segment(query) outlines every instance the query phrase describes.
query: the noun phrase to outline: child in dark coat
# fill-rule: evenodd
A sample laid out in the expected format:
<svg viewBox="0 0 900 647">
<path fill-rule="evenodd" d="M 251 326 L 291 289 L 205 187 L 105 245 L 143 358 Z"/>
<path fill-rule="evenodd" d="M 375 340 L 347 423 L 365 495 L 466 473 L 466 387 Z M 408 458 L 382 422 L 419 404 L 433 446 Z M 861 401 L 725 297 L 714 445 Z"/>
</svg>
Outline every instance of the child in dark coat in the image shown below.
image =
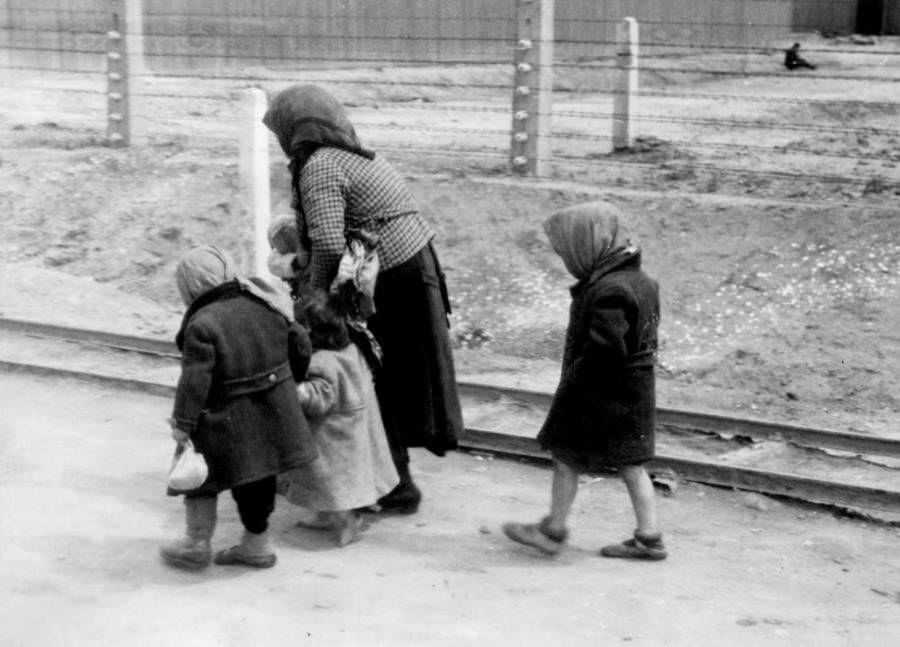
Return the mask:
<svg viewBox="0 0 900 647">
<path fill-rule="evenodd" d="M 621 214 L 611 205 L 600 201 L 566 208 L 545 221 L 544 228 L 553 248 L 578 282 L 571 289 L 572 298 L 560 383 L 538 439 L 543 448 L 552 452 L 554 467 L 550 513 L 537 524 L 506 523 L 502 531 L 511 539 L 553 555 L 561 551 L 568 537 L 567 518 L 577 493 L 579 473 L 604 468 L 615 468 L 626 483 L 638 525 L 630 539 L 602 548 L 602 556 L 660 560 L 667 556 L 657 522 L 653 485 L 643 463 L 653 458 L 655 446 L 655 365 L 660 308 L 657 283 L 641 270 L 641 252 L 629 242 Z"/>
<path fill-rule="evenodd" d="M 212 561 L 210 542 L 215 527 L 217 495 L 224 490 L 232 490 L 245 531 L 241 543 L 214 555 L 216 564 L 238 564 L 261 568 L 273 566 L 277 559 L 268 542 L 268 519 L 274 508 L 277 475 L 312 461 L 318 455 L 296 396 L 296 382 L 305 376 L 312 350 L 307 333 L 279 310 L 255 284 L 240 280 L 228 255 L 212 246 L 194 248 L 181 259 L 176 270 L 177 286 L 187 309 L 176 340 L 183 357 L 171 420 L 172 436 L 180 445 L 189 439 L 210 467 L 208 478 L 199 488 L 187 492 L 169 491 L 170 495 L 185 494 L 187 537 L 160 549 L 166 563 L 180 568 L 201 569 Z"/>
</svg>

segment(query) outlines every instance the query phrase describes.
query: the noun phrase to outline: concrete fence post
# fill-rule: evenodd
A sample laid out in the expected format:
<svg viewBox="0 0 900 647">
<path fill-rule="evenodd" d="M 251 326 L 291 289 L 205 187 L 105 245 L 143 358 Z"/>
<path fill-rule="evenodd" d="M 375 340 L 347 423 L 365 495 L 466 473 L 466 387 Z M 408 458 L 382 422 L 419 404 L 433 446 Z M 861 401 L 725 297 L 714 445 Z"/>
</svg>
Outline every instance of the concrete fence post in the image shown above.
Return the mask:
<svg viewBox="0 0 900 647">
<path fill-rule="evenodd" d="M 627 17 L 617 25 L 616 29 L 618 78 L 614 96 L 612 131 L 613 150 L 628 149 L 633 143 L 634 127 L 638 88 L 638 59 L 639 27 L 635 18 Z"/>
<path fill-rule="evenodd" d="M 107 77 L 108 83 L 107 100 L 107 140 L 110 146 L 128 146 L 137 139 L 134 109 L 139 100 L 143 69 L 142 0 L 111 0 L 111 27 L 107 34 Z"/>
<path fill-rule="evenodd" d="M 550 128 L 552 108 L 552 98 L 554 19 L 554 0 L 517 0 L 517 40 L 514 57 L 515 70 L 513 87 L 510 159 L 513 172 L 524 175 L 544 175 L 546 165 L 550 155 Z"/>
<path fill-rule="evenodd" d="M 132 143 L 141 143 L 145 137 L 141 112 L 144 108 L 142 100 L 145 70 L 144 61 L 143 0 L 124 0 L 127 31 L 126 41 L 127 61 L 127 81 L 130 106 L 129 131 L 129 138 Z"/>
<path fill-rule="evenodd" d="M 107 141 L 110 146 L 117 147 L 130 145 L 130 104 L 128 88 L 128 66 L 126 44 L 127 22 L 121 0 L 111 0 L 112 12 L 110 29 L 107 33 Z"/>
<path fill-rule="evenodd" d="M 241 193 L 246 210 L 253 217 L 254 227 L 254 242 L 251 274 L 264 277 L 268 276 L 267 261 L 269 247 L 267 234 L 271 216 L 269 143 L 267 130 L 262 121 L 267 108 L 267 97 L 263 90 L 256 88 L 248 88 L 239 92 L 241 118 L 239 120 L 240 136 L 239 140 L 240 180 Z"/>
</svg>

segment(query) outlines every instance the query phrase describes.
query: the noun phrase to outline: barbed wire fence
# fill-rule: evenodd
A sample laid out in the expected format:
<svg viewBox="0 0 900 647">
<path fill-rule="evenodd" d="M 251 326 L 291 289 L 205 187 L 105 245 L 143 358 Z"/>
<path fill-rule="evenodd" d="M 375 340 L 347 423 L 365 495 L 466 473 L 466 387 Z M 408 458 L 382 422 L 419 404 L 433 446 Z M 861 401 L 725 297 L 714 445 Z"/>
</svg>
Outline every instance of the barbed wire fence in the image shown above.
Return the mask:
<svg viewBox="0 0 900 647">
<path fill-rule="evenodd" d="M 307 3 L 244 1 L 182 4 L 157 0 L 1 0 L 0 5 L 0 74 L 4 89 L 0 110 L 15 127 L 54 124 L 95 143 L 230 147 L 244 126 L 238 90 L 252 86 L 271 92 L 293 83 L 317 83 L 343 100 L 366 144 L 421 166 L 497 174 L 519 171 L 535 177 L 577 179 L 613 185 L 657 188 L 676 184 L 694 192 L 750 192 L 766 186 L 786 197 L 820 193 L 887 193 L 900 192 L 900 41 L 891 38 L 831 37 L 794 33 L 796 3 L 779 0 L 699 0 L 709 11 L 679 3 L 572 2 L 554 6 L 552 0 L 459 0 L 455 2 Z M 816 68 L 790 71 L 783 66 L 784 49 L 797 39 Z M 623 15 L 611 15 L 623 4 L 634 10 L 634 35 L 622 40 Z M 847 14 L 856 2 L 833 0 L 826 4 L 833 14 Z"/>
</svg>

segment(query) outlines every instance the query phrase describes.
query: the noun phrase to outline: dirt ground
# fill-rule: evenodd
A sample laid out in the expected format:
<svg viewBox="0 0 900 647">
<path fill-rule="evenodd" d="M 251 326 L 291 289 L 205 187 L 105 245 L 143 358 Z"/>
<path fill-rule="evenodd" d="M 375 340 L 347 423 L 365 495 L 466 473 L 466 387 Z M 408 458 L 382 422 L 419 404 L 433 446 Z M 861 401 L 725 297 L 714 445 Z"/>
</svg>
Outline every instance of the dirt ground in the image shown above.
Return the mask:
<svg viewBox="0 0 900 647">
<path fill-rule="evenodd" d="M 553 560 L 509 543 L 498 531 L 503 520 L 535 520 L 546 508 L 550 472 L 537 466 L 458 453 L 441 460 L 418 452 L 412 464 L 427 497 L 417 516 L 375 518 L 359 543 L 340 549 L 313 531 L 296 530 L 291 507 L 281 500 L 271 523 L 279 563 L 270 571 L 252 572 L 222 566 L 194 575 L 168 569 L 157 559 L 157 546 L 183 532 L 181 499 L 164 496 L 164 475 L 172 447 L 163 423 L 170 400 L 57 379 L 8 374 L 0 376 L 0 622 L 4 646 L 284 645 L 412 647 L 422 645 L 595 645 L 626 644 L 673 647 L 795 645 L 857 647 L 889 645 L 900 630 L 900 566 L 894 558 L 898 531 L 756 496 L 688 485 L 658 502 L 672 557 L 661 563 L 624 563 L 595 556 L 599 546 L 629 534 L 633 520 L 622 485 L 608 478 L 584 480 L 573 514 L 571 548 Z M 214 545 L 222 548 L 239 538 L 240 528 L 231 498 L 222 496 Z"/>
<path fill-rule="evenodd" d="M 504 150 L 508 136 L 506 68 L 393 68 L 303 71 L 299 80 L 326 83 L 348 104 L 365 140 L 398 164 L 437 234 L 436 244 L 446 269 L 455 310 L 453 322 L 461 373 L 494 375 L 522 386 L 554 387 L 566 316 L 568 277 L 547 244 L 539 225 L 553 210 L 583 200 L 607 198 L 628 213 L 648 269 L 663 287 L 659 397 L 665 405 L 707 409 L 831 428 L 894 435 L 900 403 L 894 386 L 900 378 L 900 343 L 895 324 L 900 314 L 900 227 L 897 223 L 900 163 L 896 93 L 900 39 L 882 39 L 873 46 L 809 37 L 800 40 L 818 56 L 819 71 L 785 77 L 777 49 L 690 59 L 644 59 L 640 83 L 652 93 L 641 102 L 643 115 L 667 115 L 638 123 L 641 141 L 626 155 L 612 156 L 595 134 L 607 131 L 608 95 L 589 92 L 604 80 L 588 67 L 557 72 L 554 133 L 554 153 L 580 157 L 589 167 L 553 165 L 554 180 L 514 180 L 505 173 L 503 156 L 484 161 L 477 150 Z M 229 248 L 249 268 L 251 231 L 238 188 L 235 107 L 229 95 L 239 81 L 155 79 L 148 82 L 146 103 L 140 107 L 149 144 L 122 151 L 97 146 L 95 95 L 16 91 L 0 99 L 0 207 L 4 212 L 0 240 L 5 315 L 101 326 L 118 315 L 139 319 L 135 332 L 170 335 L 180 314 L 171 276 L 176 257 L 192 244 L 213 243 Z M 287 175 L 278 150 L 272 145 L 273 212 L 288 213 Z M 786 168 L 793 172 L 855 176 L 869 183 L 803 182 L 765 173 Z M 284 73 L 251 70 L 258 84 L 270 90 L 285 86 Z M 734 128 L 734 118 L 760 124 L 807 124 L 802 128 Z M 404 152 L 403 146 L 419 144 L 428 131 L 430 152 Z M 152 301 L 131 313 L 125 293 Z M 714 76 L 712 71 L 739 69 L 748 77 Z M 70 276 L 88 279 L 72 294 Z M 715 169 L 753 169 L 757 174 L 740 175 Z M 470 153 L 451 156 L 454 140 Z"/>
<path fill-rule="evenodd" d="M 838 429 L 891 434 L 900 405 L 894 386 L 900 376 L 900 341 L 895 326 L 900 310 L 897 287 L 900 235 L 894 210 L 859 199 L 853 203 L 787 204 L 774 200 L 676 192 L 661 194 L 559 182 L 530 183 L 496 178 L 461 178 L 446 174 L 409 174 L 410 185 L 435 229 L 455 308 L 454 327 L 461 373 L 492 373 L 539 388 L 553 388 L 567 312 L 569 278 L 544 238 L 540 224 L 554 209 L 583 200 L 605 197 L 633 216 L 633 229 L 644 250 L 646 269 L 660 280 L 663 298 L 659 392 L 663 405 L 719 410 Z M 155 306 L 136 305 L 142 325 L 128 332 L 171 336 L 180 314 L 171 274 L 178 255 L 193 244 L 211 242 L 229 249 L 249 264 L 249 228 L 236 195 L 234 166 L 193 151 L 79 149 L 70 151 L 29 147 L 1 151 L 0 182 L 5 217 L 0 238 L 4 296 L 0 310 L 5 315 L 102 327 L 117 312 L 130 310 L 125 294 L 144 297 Z M 283 184 L 275 182 L 277 203 L 287 208 Z M 72 276 L 85 278 L 73 292 Z"/>
</svg>

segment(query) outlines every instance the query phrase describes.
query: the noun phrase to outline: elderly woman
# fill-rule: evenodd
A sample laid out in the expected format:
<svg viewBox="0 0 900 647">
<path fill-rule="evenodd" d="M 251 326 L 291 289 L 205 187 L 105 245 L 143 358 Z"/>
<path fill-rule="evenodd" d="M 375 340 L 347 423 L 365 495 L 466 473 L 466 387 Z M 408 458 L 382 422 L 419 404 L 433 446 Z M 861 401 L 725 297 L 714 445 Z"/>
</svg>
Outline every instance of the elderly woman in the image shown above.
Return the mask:
<svg viewBox="0 0 900 647">
<path fill-rule="evenodd" d="M 190 439 L 209 465 L 209 477 L 199 488 L 185 492 L 170 490 L 169 495 L 185 495 L 186 537 L 161 548 L 161 557 L 172 566 L 193 570 L 206 567 L 211 562 L 264 568 L 274 566 L 276 559 L 268 540 L 268 519 L 274 509 L 278 475 L 314 460 L 318 454 L 296 395 L 296 381 L 304 378 L 310 361 L 311 347 L 307 332 L 282 313 L 257 286 L 238 277 L 231 256 L 211 245 L 192 249 L 182 257 L 176 269 L 177 287 L 187 309 L 176 341 L 183 358 L 170 421 L 173 437 L 180 445 Z M 230 489 L 245 530 L 241 543 L 212 556 L 210 543 L 216 524 L 217 495 Z"/>
<path fill-rule="evenodd" d="M 298 226 L 309 249 L 308 288 L 328 290 L 336 275 L 349 230 L 371 232 L 376 238 L 380 268 L 374 292 L 375 312 L 367 322 L 383 351 L 383 364 L 375 379 L 377 396 L 400 484 L 378 502 L 383 509 L 409 514 L 417 511 L 422 495 L 410 475 L 408 447 L 424 447 L 439 457 L 456 447 L 462 421 L 448 331 L 449 302 L 445 282 L 432 242 L 434 234 L 421 215 L 402 177 L 385 159 L 362 146 L 340 102 L 321 88 L 307 85 L 289 87 L 275 96 L 263 121 L 277 138 L 290 163 L 291 181 Z"/>
</svg>

